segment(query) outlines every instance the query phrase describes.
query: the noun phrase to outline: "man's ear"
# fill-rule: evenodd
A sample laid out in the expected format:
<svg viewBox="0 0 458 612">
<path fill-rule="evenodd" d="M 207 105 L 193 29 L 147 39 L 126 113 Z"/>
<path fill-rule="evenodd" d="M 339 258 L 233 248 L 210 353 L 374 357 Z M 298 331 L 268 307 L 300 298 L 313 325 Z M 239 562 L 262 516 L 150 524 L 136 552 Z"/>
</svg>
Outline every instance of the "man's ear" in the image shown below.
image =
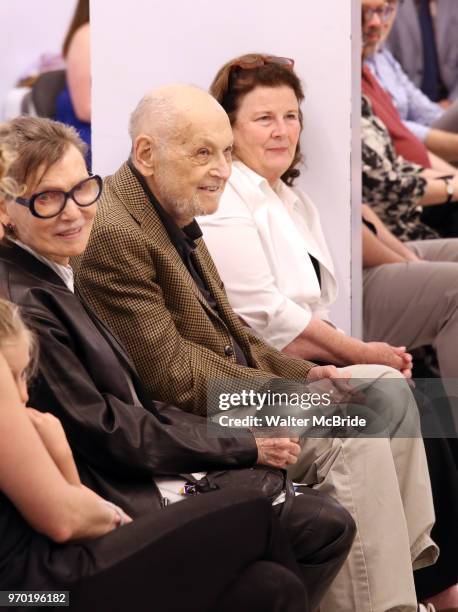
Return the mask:
<svg viewBox="0 0 458 612">
<path fill-rule="evenodd" d="M 154 140 L 150 135 L 140 134 L 135 140 L 133 146 L 133 160 L 137 168 L 144 177 L 152 176 L 154 172 L 155 156 L 155 145 Z"/>
</svg>

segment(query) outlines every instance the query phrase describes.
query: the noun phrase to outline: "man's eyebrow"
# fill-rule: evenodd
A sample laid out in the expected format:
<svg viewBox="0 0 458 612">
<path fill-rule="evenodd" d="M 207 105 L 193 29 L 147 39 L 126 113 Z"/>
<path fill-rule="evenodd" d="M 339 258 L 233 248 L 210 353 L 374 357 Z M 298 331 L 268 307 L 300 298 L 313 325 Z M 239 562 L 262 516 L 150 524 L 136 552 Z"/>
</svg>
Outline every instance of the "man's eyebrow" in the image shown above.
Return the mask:
<svg viewBox="0 0 458 612">
<path fill-rule="evenodd" d="M 219 144 L 212 140 L 207 138 L 204 138 L 193 146 L 196 150 L 202 147 L 206 147 L 219 148 Z M 234 142 L 233 138 L 223 146 L 226 148 L 229 146 L 233 147 Z"/>
<path fill-rule="evenodd" d="M 215 144 L 212 140 L 205 137 L 200 140 L 198 140 L 200 141 L 194 144 L 195 148 L 199 148 L 203 146 L 211 146 L 211 147 L 215 146 Z"/>
</svg>

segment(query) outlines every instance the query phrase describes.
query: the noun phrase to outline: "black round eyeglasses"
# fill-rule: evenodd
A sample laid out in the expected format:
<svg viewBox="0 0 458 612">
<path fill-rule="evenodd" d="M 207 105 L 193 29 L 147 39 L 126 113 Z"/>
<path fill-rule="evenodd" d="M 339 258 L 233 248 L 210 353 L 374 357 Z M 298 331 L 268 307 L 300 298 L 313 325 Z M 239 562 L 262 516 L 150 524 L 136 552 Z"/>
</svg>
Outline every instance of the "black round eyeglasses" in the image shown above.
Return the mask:
<svg viewBox="0 0 458 612">
<path fill-rule="evenodd" d="M 79 207 L 85 208 L 92 205 L 98 200 L 102 192 L 102 178 L 97 175 L 92 175 L 75 185 L 72 189 L 67 192 L 60 190 L 49 190 L 34 194 L 30 199 L 16 197 L 15 200 L 18 204 L 28 207 L 32 215 L 42 219 L 55 217 L 63 211 L 70 197 Z"/>
</svg>

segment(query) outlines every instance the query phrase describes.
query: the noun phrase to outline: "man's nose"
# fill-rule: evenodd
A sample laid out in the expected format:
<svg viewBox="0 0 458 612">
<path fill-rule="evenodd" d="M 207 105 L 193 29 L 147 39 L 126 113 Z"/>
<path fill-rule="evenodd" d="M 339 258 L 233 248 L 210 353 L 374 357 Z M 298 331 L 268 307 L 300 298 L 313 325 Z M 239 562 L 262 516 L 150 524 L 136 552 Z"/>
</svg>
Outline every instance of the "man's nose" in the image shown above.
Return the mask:
<svg viewBox="0 0 458 612">
<path fill-rule="evenodd" d="M 381 27 L 382 23 L 381 17 L 379 13 L 375 11 L 373 11 L 369 20 L 365 22 L 365 27 Z"/>
<path fill-rule="evenodd" d="M 213 170 L 214 174 L 225 180 L 228 179 L 231 173 L 231 166 L 232 164 L 231 159 L 226 158 L 226 157 L 223 153 L 215 166 Z"/>
</svg>

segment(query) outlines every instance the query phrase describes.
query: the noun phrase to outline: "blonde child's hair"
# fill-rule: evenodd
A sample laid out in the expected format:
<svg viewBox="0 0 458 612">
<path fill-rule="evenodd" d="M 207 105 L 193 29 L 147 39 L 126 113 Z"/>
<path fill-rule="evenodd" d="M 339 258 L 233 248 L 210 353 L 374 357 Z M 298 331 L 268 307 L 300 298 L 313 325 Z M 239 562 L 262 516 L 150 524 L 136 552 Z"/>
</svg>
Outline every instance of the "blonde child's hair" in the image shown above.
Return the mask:
<svg viewBox="0 0 458 612">
<path fill-rule="evenodd" d="M 24 334 L 29 345 L 30 360 L 29 367 L 29 376 L 34 372 L 37 359 L 37 346 L 35 338 L 33 334 L 26 325 L 23 320 L 18 307 L 10 302 L 0 298 L 0 352 L 4 346 L 14 345 L 20 338 Z"/>
</svg>

